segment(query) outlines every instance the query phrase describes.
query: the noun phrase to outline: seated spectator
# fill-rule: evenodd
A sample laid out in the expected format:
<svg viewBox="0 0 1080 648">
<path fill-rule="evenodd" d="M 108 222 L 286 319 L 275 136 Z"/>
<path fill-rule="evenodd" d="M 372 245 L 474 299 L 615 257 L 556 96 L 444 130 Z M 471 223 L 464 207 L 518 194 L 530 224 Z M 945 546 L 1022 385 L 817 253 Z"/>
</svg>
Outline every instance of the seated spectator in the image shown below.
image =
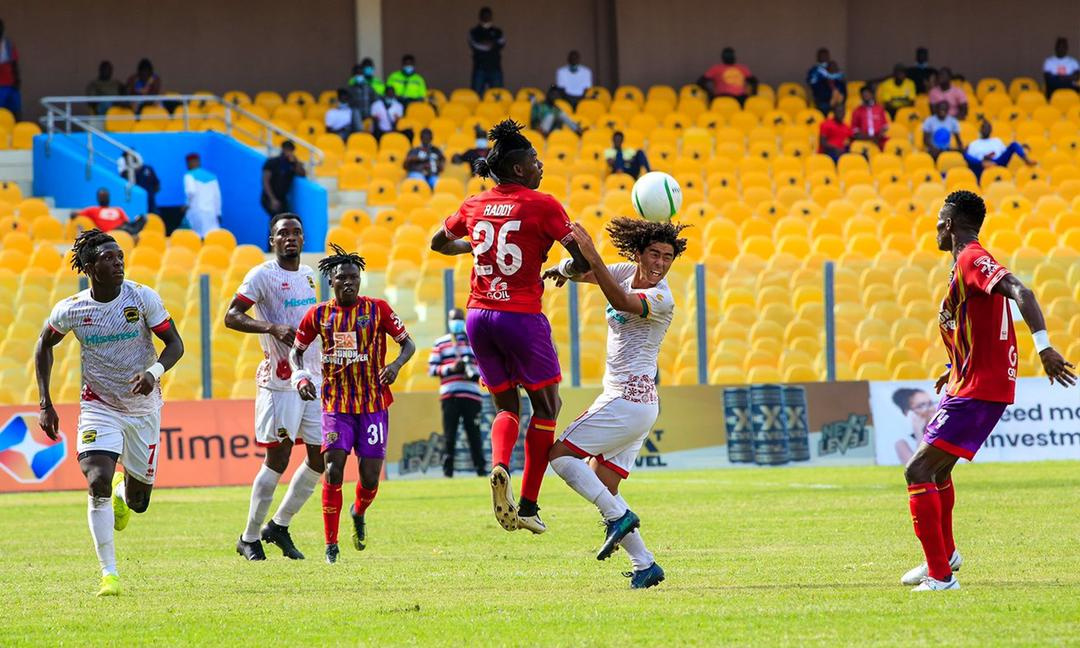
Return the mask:
<svg viewBox="0 0 1080 648">
<path fill-rule="evenodd" d="M 459 154 L 454 154 L 451 159 L 452 163 L 457 164 L 468 164 L 470 171 L 475 160 L 481 157 L 485 157 L 488 153 L 490 149 L 487 134 L 483 127 L 478 124 L 474 126 L 474 132 L 476 139 L 474 147 Z"/>
<path fill-rule="evenodd" d="M 958 120 L 949 114 L 949 105 L 945 100 L 933 105 L 934 113 L 925 120 L 922 126 L 923 136 L 926 152 L 936 159 L 941 152 L 949 150 L 964 151 L 960 135 L 960 125 Z M 955 149 L 951 145 L 954 139 L 956 143 Z"/>
<path fill-rule="evenodd" d="M 287 202 L 295 177 L 306 177 L 306 172 L 295 151 L 295 145 L 291 140 L 286 140 L 282 143 L 280 156 L 268 158 L 262 168 L 262 191 L 260 202 L 264 209 L 271 218 L 278 214 L 294 211 Z"/>
<path fill-rule="evenodd" d="M 739 101 L 740 105 L 744 104 L 747 97 L 756 93 L 757 81 L 747 66 L 737 63 L 735 49 L 726 46 L 721 52 L 721 63 L 714 64 L 704 74 L 699 84 L 703 86 L 712 98 L 723 96 L 733 97 Z"/>
<path fill-rule="evenodd" d="M 929 56 L 927 47 L 918 47 L 915 54 L 916 64 L 906 69 L 906 75 L 915 85 L 917 94 L 926 94 L 934 83 L 938 71 L 933 67 L 929 65 Z"/>
<path fill-rule="evenodd" d="M 806 83 L 810 87 L 814 106 L 824 115 L 828 114 L 832 105 L 846 102 L 846 82 L 843 73 L 836 62 L 830 59 L 830 51 L 826 48 L 820 48 L 817 53 L 817 63 L 807 73 Z"/>
<path fill-rule="evenodd" d="M 978 179 L 984 169 L 994 166 L 1007 166 L 1015 154 L 1029 166 L 1033 166 L 1037 163 L 1028 157 L 1022 145 L 1015 141 L 1006 146 L 1002 140 L 991 136 L 992 127 L 989 121 L 983 120 L 980 125 L 980 138 L 969 143 L 963 156 Z"/>
<path fill-rule="evenodd" d="M 161 78 L 155 74 L 153 66 L 149 59 L 144 58 L 138 62 L 136 73 L 128 78 L 125 91 L 126 94 L 136 96 L 151 96 L 161 94 Z M 135 111 L 139 113 L 146 104 L 143 102 L 134 104 Z"/>
<path fill-rule="evenodd" d="M 374 103 L 385 91 L 385 85 L 374 76 L 374 64 L 370 58 L 365 58 L 357 65 L 352 68 L 352 74 L 347 83 L 346 89 L 349 95 L 349 104 L 353 111 L 353 122 L 352 127 L 354 131 L 363 130 L 363 122 L 371 117 L 371 108 Z"/>
<path fill-rule="evenodd" d="M 324 123 L 328 132 L 338 135 L 345 140 L 354 131 L 353 124 L 353 110 L 349 104 L 349 93 L 343 88 L 337 89 L 337 105 L 327 110 L 324 117 Z"/>
<path fill-rule="evenodd" d="M 917 93 L 915 82 L 905 76 L 906 68 L 902 63 L 898 63 L 894 66 L 893 75 L 879 83 L 877 90 L 877 98 L 891 118 L 895 118 L 896 113 L 900 108 L 913 106 Z"/>
<path fill-rule="evenodd" d="M 585 95 L 589 88 L 593 87 L 593 75 L 591 69 L 581 64 L 581 58 L 578 51 L 574 50 L 568 53 L 567 64 L 557 69 L 555 84 L 562 92 L 567 101 L 576 108 L 577 104 Z"/>
<path fill-rule="evenodd" d="M 852 139 L 863 141 L 873 141 L 879 148 L 883 148 L 886 141 L 889 122 L 884 108 L 876 102 L 874 88 L 870 85 L 864 85 L 860 91 L 861 104 L 852 113 L 851 121 Z"/>
<path fill-rule="evenodd" d="M 432 144 L 432 131 L 425 127 L 420 134 L 420 146 L 415 147 L 408 152 L 404 164 L 408 178 L 425 180 L 433 188 L 445 165 L 445 157 L 442 151 Z"/>
<path fill-rule="evenodd" d="M 96 194 L 97 204 L 71 213 L 71 219 L 81 216 L 86 217 L 93 221 L 95 227 L 103 232 L 107 232 L 121 227 L 129 222 L 129 218 L 123 208 L 110 206 L 111 195 L 107 188 L 102 187 L 98 189 Z"/>
<path fill-rule="evenodd" d="M 623 146 L 625 135 L 617 130 L 612 137 L 612 147 L 606 150 L 604 154 L 605 159 L 612 173 L 626 173 L 637 179 L 642 170 L 648 172 L 652 170 L 644 151 Z"/>
<path fill-rule="evenodd" d="M 183 184 L 185 196 L 184 214 L 190 228 L 203 237 L 210 231 L 220 228 L 222 205 L 220 186 L 215 174 L 201 167 L 201 160 L 199 154 L 191 153 L 186 156 L 188 171 L 183 178 Z"/>
<path fill-rule="evenodd" d="M 119 96 L 124 94 L 125 86 L 118 80 L 113 78 L 113 66 L 109 60 L 100 61 L 97 78 L 87 84 L 86 96 Z M 103 115 L 112 106 L 112 102 L 101 102 L 90 105 L 94 114 Z"/>
<path fill-rule="evenodd" d="M 160 189 L 160 181 L 153 167 L 144 162 L 140 164 L 133 155 L 126 153 L 118 160 L 118 173 L 126 178 L 129 169 L 133 170 L 135 184 L 146 191 L 148 204 L 147 213 L 156 213 L 156 196 Z"/>
<path fill-rule="evenodd" d="M 416 72 L 415 57 L 409 53 L 402 57 L 402 68 L 390 74 L 386 80 L 386 88 L 392 88 L 400 102 L 405 106 L 414 101 L 424 101 L 427 97 L 427 86 L 424 77 Z"/>
<path fill-rule="evenodd" d="M 1060 36 L 1055 43 L 1055 54 L 1045 60 L 1043 68 L 1046 94 L 1048 99 L 1056 89 L 1070 89 L 1074 91 L 1080 91 L 1080 63 L 1074 58 L 1068 55 L 1068 43 L 1066 38 Z"/>
<path fill-rule="evenodd" d="M 373 133 L 376 138 L 380 138 L 384 133 L 396 131 L 397 122 L 404 116 L 404 107 L 396 97 L 396 93 L 393 87 L 387 85 L 384 96 L 375 101 L 371 107 L 371 117 L 373 124 Z M 412 142 L 412 131 L 407 131 L 406 135 Z"/>
<path fill-rule="evenodd" d="M 852 130 L 844 121 L 845 109 L 841 102 L 832 106 L 828 113 L 828 117 L 819 124 L 819 153 L 827 155 L 835 161 L 839 160 L 840 156 L 849 151 L 850 143 L 853 135 Z"/>
<path fill-rule="evenodd" d="M 562 110 L 555 103 L 560 97 L 560 89 L 556 86 L 551 86 L 542 101 L 534 101 L 531 111 L 530 120 L 531 128 L 540 132 L 546 137 L 553 131 L 564 126 L 577 133 L 581 131 L 580 127 Z"/>
<path fill-rule="evenodd" d="M 929 90 L 928 97 L 930 105 L 936 105 L 941 102 L 946 102 L 948 106 L 948 114 L 960 120 L 965 120 L 968 110 L 968 97 L 962 88 L 952 84 L 952 76 L 950 68 L 944 67 L 938 71 L 937 84 Z"/>
</svg>

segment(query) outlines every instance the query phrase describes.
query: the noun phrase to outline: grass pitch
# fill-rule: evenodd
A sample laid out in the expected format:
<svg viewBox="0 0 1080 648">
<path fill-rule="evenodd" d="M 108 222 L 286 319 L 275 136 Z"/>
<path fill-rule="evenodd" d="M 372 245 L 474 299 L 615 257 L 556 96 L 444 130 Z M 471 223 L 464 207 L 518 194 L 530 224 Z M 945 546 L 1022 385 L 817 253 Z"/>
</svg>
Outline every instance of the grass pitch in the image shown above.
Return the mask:
<svg viewBox="0 0 1080 648">
<path fill-rule="evenodd" d="M 625 484 L 624 494 L 643 521 L 642 534 L 667 574 L 667 581 L 648 591 L 631 591 L 619 572 L 629 567 L 624 551 L 599 564 L 593 557 L 602 535 L 597 513 L 549 473 L 542 499 L 547 535 L 503 532 L 490 512 L 486 480 L 386 481 L 369 514 L 369 549 L 359 554 L 348 545 L 348 516 L 342 520 L 342 556 L 337 566 L 324 564 L 318 492 L 292 523 L 294 538 L 309 559 L 291 563 L 270 546 L 266 563 L 244 563 L 233 551 L 249 505 L 247 488 L 161 490 L 155 493 L 150 510 L 116 536 L 124 593 L 117 599 L 97 599 L 98 570 L 86 524 L 85 494 L 76 492 L 0 496 L 0 583 L 4 584 L 0 645 L 582 645 L 1067 645 L 1080 643 L 1080 463 L 961 465 L 957 470 L 956 536 L 965 558 L 960 591 L 915 595 L 899 584 L 900 574 L 923 559 L 912 531 L 899 468 L 789 469 L 637 473 Z"/>
</svg>

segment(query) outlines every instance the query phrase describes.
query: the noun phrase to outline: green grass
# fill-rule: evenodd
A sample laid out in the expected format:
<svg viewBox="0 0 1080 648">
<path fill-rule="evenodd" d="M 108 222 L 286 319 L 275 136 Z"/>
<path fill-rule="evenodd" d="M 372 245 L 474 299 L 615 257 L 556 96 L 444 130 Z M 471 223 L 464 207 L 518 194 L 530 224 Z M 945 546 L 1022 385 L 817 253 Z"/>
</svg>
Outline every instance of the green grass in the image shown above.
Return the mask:
<svg viewBox="0 0 1080 648">
<path fill-rule="evenodd" d="M 601 537 L 597 513 L 550 474 L 542 501 L 549 532 L 543 536 L 501 531 L 490 512 L 485 480 L 386 482 L 369 514 L 370 548 L 359 554 L 347 544 L 348 519 L 343 520 L 342 560 L 334 567 L 324 564 L 318 492 L 293 523 L 294 538 L 309 560 L 290 563 L 270 546 L 266 563 L 243 563 L 232 549 L 246 516 L 248 491 L 244 488 L 161 490 L 147 512 L 116 537 L 124 591 L 119 599 L 94 598 L 99 575 L 87 528 L 84 494 L 75 492 L 0 496 L 0 582 L 4 586 L 0 645 L 371 645 L 404 644 L 471 645 L 993 645 L 1060 645 L 1080 643 L 1080 570 L 1076 552 L 1080 529 L 1080 463 L 967 465 L 957 469 L 957 539 L 965 558 L 961 591 L 915 595 L 898 584 L 899 575 L 922 559 L 912 531 L 900 471 L 894 468 L 792 469 L 637 473 L 622 492 L 643 520 L 642 534 L 667 572 L 667 580 L 655 589 L 632 592 L 619 572 L 628 567 L 623 551 L 601 564 L 593 558 Z"/>
</svg>

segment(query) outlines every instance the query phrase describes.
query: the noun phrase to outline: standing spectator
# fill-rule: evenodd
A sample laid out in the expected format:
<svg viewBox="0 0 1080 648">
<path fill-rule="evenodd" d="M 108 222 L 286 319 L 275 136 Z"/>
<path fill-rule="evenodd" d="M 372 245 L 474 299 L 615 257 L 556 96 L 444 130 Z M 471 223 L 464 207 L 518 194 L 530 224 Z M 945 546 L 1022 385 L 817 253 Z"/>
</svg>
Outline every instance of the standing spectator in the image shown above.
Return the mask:
<svg viewBox="0 0 1080 648">
<path fill-rule="evenodd" d="M 952 74 L 949 68 L 943 67 L 938 72 L 936 85 L 930 89 L 928 95 L 929 102 L 932 106 L 942 102 L 948 103 L 949 115 L 963 121 L 968 113 L 968 97 L 962 88 L 951 84 Z"/>
<path fill-rule="evenodd" d="M 893 75 L 880 83 L 877 90 L 877 98 L 889 114 L 890 118 L 895 118 L 896 113 L 900 108 L 913 106 L 917 93 L 916 85 L 911 79 L 906 77 L 906 68 L 902 63 L 898 63 L 894 66 Z"/>
<path fill-rule="evenodd" d="M 301 162 L 296 155 L 294 142 L 285 139 L 281 147 L 281 152 L 278 156 L 267 159 L 262 168 L 262 185 L 261 204 L 271 218 L 280 213 L 293 212 L 288 203 L 288 197 L 295 177 L 306 177 L 306 172 Z"/>
<path fill-rule="evenodd" d="M 864 85 L 860 91 L 861 104 L 852 113 L 851 121 L 852 139 L 863 141 L 872 141 L 881 149 L 887 140 L 887 133 L 889 125 L 888 118 L 883 107 L 875 101 L 875 95 L 874 88 L 870 85 Z"/>
<path fill-rule="evenodd" d="M 1074 91 L 1080 91 L 1080 64 L 1074 57 L 1068 56 L 1068 42 L 1066 38 L 1060 37 L 1055 41 L 1054 56 L 1045 59 L 1043 67 L 1046 95 L 1049 99 L 1055 89 L 1070 89 Z"/>
<path fill-rule="evenodd" d="M 144 161 L 140 163 L 133 155 L 126 153 L 118 160 L 118 171 L 120 175 L 126 177 L 129 169 L 133 170 L 135 184 L 145 190 L 147 194 L 147 213 L 156 213 L 156 195 L 160 190 L 160 181 L 153 167 Z"/>
<path fill-rule="evenodd" d="M 373 104 L 385 92 L 385 84 L 375 76 L 375 69 L 372 59 L 366 58 L 352 68 L 352 75 L 347 84 L 347 89 L 349 96 L 349 104 L 353 111 L 353 120 L 352 127 L 354 131 L 363 130 L 363 121 L 371 117 L 371 109 Z"/>
<path fill-rule="evenodd" d="M 467 164 L 471 174 L 474 161 L 481 157 L 486 157 L 490 149 L 487 137 L 487 133 L 481 125 L 478 124 L 474 126 L 474 133 L 476 138 L 475 143 L 473 148 L 458 154 L 452 154 L 451 162 L 455 164 Z"/>
<path fill-rule="evenodd" d="M 643 169 L 647 172 L 652 170 L 644 151 L 623 146 L 624 140 L 624 134 L 617 130 L 612 137 L 612 147 L 606 150 L 604 154 L 607 163 L 612 173 L 626 173 L 637 179 Z"/>
<path fill-rule="evenodd" d="M 5 108 L 12 113 L 16 121 L 21 120 L 21 77 L 19 69 L 19 56 L 18 51 L 13 42 L 5 36 L 5 24 L 0 19 L 0 108 Z"/>
<path fill-rule="evenodd" d="M 86 96 L 119 96 L 124 94 L 124 85 L 118 80 L 113 78 L 114 68 L 109 60 L 100 61 L 97 78 L 87 85 Z M 91 104 L 91 108 L 95 114 L 104 115 L 113 102 L 100 102 L 95 104 Z"/>
<path fill-rule="evenodd" d="M 934 113 L 925 120 L 922 127 L 924 143 L 927 153 L 936 159 L 941 152 L 949 150 L 963 151 L 964 147 L 960 135 L 960 128 L 959 121 L 949 114 L 949 105 L 945 100 L 933 105 Z M 950 146 L 954 139 L 956 143 L 955 149 Z"/>
<path fill-rule="evenodd" d="M 327 110 L 324 116 L 324 123 L 328 132 L 338 135 L 346 140 L 353 131 L 353 110 L 349 104 L 349 94 L 347 90 L 340 87 L 337 91 L 337 105 Z"/>
<path fill-rule="evenodd" d="M 159 95 L 161 92 L 161 79 L 154 71 L 151 61 L 147 58 L 143 58 L 138 62 L 136 73 L 127 79 L 126 90 L 126 94 L 136 96 L 148 96 Z M 144 106 L 145 103 L 137 103 L 134 110 L 139 113 Z"/>
<path fill-rule="evenodd" d="M 371 107 L 371 116 L 373 124 L 373 133 L 377 139 L 385 133 L 395 131 L 398 120 L 404 115 L 404 106 L 397 100 L 395 89 L 391 86 L 387 86 L 383 97 L 377 99 Z M 412 142 L 412 131 L 407 134 L 408 139 Z"/>
<path fill-rule="evenodd" d="M 479 419 L 482 409 L 482 393 L 479 383 L 480 376 L 466 332 L 464 310 L 455 307 L 448 315 L 448 334 L 435 340 L 429 359 L 429 375 L 440 377 L 440 396 L 445 444 L 444 473 L 446 477 L 453 477 L 456 443 L 459 423 L 464 426 L 471 456 L 477 476 L 486 476 L 485 463 L 479 425 Z"/>
<path fill-rule="evenodd" d="M 186 156 L 188 170 L 183 179 L 185 198 L 184 212 L 190 228 L 203 237 L 210 231 L 220 228 L 220 222 L 222 211 L 222 202 L 220 188 L 217 178 L 213 173 L 201 167 L 201 160 L 198 154 L 192 152 Z"/>
<path fill-rule="evenodd" d="M 442 150 L 432 144 L 432 131 L 425 127 L 420 134 L 420 145 L 411 149 L 407 154 L 404 165 L 408 178 L 425 180 L 433 188 L 445 165 L 445 157 Z"/>
<path fill-rule="evenodd" d="M 486 88 L 503 87 L 503 75 L 501 65 L 501 51 L 505 46 L 506 40 L 502 30 L 493 24 L 493 13 L 490 7 L 482 7 L 479 13 L 479 24 L 470 30 L 468 40 L 473 55 L 472 88 L 477 93 L 482 95 Z"/>
<path fill-rule="evenodd" d="M 844 123 L 845 109 L 841 102 L 830 107 L 827 118 L 820 123 L 819 130 L 819 153 L 827 155 L 835 161 L 839 160 L 840 156 L 848 152 L 853 133 L 850 127 Z"/>
<path fill-rule="evenodd" d="M 415 65 L 415 57 L 409 53 L 402 57 L 402 68 L 390 74 L 385 81 L 388 89 L 392 88 L 400 102 L 405 106 L 414 101 L 424 101 L 427 97 L 427 86 L 424 77 L 417 73 Z"/>
<path fill-rule="evenodd" d="M 827 115 L 831 106 L 838 102 L 843 103 L 846 99 L 846 85 L 843 74 L 840 70 L 838 64 L 830 59 L 830 51 L 826 48 L 820 48 L 817 52 L 817 63 L 808 70 L 806 81 L 811 90 L 814 105 L 823 115 Z"/>
<path fill-rule="evenodd" d="M 928 48 L 919 46 L 916 50 L 915 55 L 915 65 L 907 68 L 906 72 L 907 78 L 913 81 L 918 94 L 926 94 L 932 86 L 937 75 L 937 70 L 929 65 L 929 57 Z"/>
<path fill-rule="evenodd" d="M 699 83 L 709 92 L 710 97 L 727 96 L 737 99 L 741 105 L 745 103 L 746 98 L 750 95 L 755 94 L 758 82 L 747 66 L 737 63 L 735 49 L 726 46 L 721 52 L 721 63 L 715 64 L 706 71 Z"/>
<path fill-rule="evenodd" d="M 531 128 L 540 132 L 545 136 L 549 135 L 552 131 L 565 126 L 576 133 L 580 133 L 580 127 L 560 108 L 555 103 L 560 96 L 560 91 L 558 87 L 552 86 L 548 90 L 543 101 L 534 101 L 530 115 L 530 124 Z"/>
<path fill-rule="evenodd" d="M 569 103 L 576 108 L 578 102 L 583 99 L 586 93 L 593 85 L 593 75 L 591 69 L 581 64 L 581 58 L 578 51 L 573 50 L 568 53 L 567 64 L 557 69 L 555 85 L 560 88 Z"/>
<path fill-rule="evenodd" d="M 980 125 L 980 138 L 975 140 L 968 144 L 965 154 L 965 159 L 977 178 L 981 178 L 981 174 L 984 169 L 995 166 L 1007 166 L 1015 154 L 1029 166 L 1037 164 L 1027 156 L 1023 146 L 1015 141 L 1006 146 L 1002 140 L 998 138 L 991 137 L 992 129 L 990 122 L 984 119 Z"/>
</svg>

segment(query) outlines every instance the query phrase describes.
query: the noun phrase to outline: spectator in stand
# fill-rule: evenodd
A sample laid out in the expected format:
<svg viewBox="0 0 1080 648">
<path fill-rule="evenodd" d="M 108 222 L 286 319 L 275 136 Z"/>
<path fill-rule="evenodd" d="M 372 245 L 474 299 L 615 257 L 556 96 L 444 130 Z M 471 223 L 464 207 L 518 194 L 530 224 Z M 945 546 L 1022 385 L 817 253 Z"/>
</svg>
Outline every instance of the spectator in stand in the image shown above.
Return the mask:
<svg viewBox="0 0 1080 648">
<path fill-rule="evenodd" d="M 889 120 L 883 107 L 875 101 L 875 89 L 870 85 L 864 85 L 860 91 L 861 105 L 854 110 L 851 117 L 851 123 L 852 139 L 862 141 L 873 141 L 881 150 L 887 140 L 887 133 L 889 126 Z"/>
<path fill-rule="evenodd" d="M 913 81 L 918 94 L 926 94 L 932 86 L 937 75 L 937 70 L 929 65 L 929 55 L 927 47 L 917 47 L 915 54 L 916 64 L 907 68 L 906 72 L 907 78 Z"/>
<path fill-rule="evenodd" d="M 948 103 L 949 115 L 963 121 L 968 113 L 968 97 L 962 88 L 951 83 L 952 76 L 950 68 L 944 67 L 937 72 L 937 84 L 928 91 L 928 98 L 931 106 L 943 102 Z"/>
<path fill-rule="evenodd" d="M 424 77 L 417 73 L 415 65 L 415 57 L 409 53 L 402 57 L 402 65 L 401 69 L 390 74 L 386 80 L 386 87 L 393 89 L 399 101 L 405 106 L 412 102 L 427 100 L 427 86 Z"/>
<path fill-rule="evenodd" d="M 949 114 L 949 105 L 945 100 L 933 105 L 934 113 L 925 120 L 922 127 L 924 143 L 926 152 L 936 159 L 941 152 L 949 150 L 963 151 L 964 147 L 960 135 L 960 128 L 959 121 Z M 955 148 L 950 146 L 955 139 Z"/>
<path fill-rule="evenodd" d="M 479 24 L 470 30 L 468 40 L 473 56 L 472 81 L 472 89 L 482 96 L 485 88 L 503 87 L 503 74 L 501 66 L 501 51 L 505 46 L 506 40 L 502 30 L 493 24 L 493 13 L 490 7 L 482 7 L 479 13 Z"/>
<path fill-rule="evenodd" d="M 19 56 L 18 51 L 14 44 L 5 34 L 5 25 L 0 19 L 0 108 L 5 108 L 12 113 L 16 121 L 21 120 L 21 77 L 19 67 Z"/>
<path fill-rule="evenodd" d="M 965 152 L 965 159 L 978 179 L 985 168 L 996 166 L 1007 166 L 1015 154 L 1029 166 L 1033 166 L 1037 163 L 1028 157 L 1022 145 L 1015 141 L 1006 146 L 1002 140 L 991 136 L 992 128 L 990 122 L 984 119 L 980 125 L 980 138 L 969 143 Z"/>
<path fill-rule="evenodd" d="M 129 77 L 126 86 L 126 94 L 136 96 L 151 96 L 161 94 L 161 79 L 154 71 L 151 61 L 146 57 L 139 61 L 135 74 Z M 146 103 L 137 103 L 133 105 L 136 112 L 140 112 Z"/>
<path fill-rule="evenodd" d="M 327 110 L 324 116 L 324 123 L 328 132 L 338 135 L 346 140 L 353 131 L 353 110 L 349 104 L 349 94 L 347 90 L 340 87 L 337 91 L 337 105 Z"/>
<path fill-rule="evenodd" d="M 839 160 L 840 156 L 848 152 L 853 134 L 851 128 L 844 123 L 845 109 L 841 102 L 830 107 L 828 117 L 819 124 L 819 153 L 827 155 L 835 161 Z"/>
<path fill-rule="evenodd" d="M 545 137 L 558 128 L 565 126 L 576 133 L 580 133 L 581 129 L 563 110 L 556 105 L 555 101 L 561 97 L 560 89 L 555 86 L 551 86 L 542 101 L 534 101 L 530 115 L 530 127 L 542 133 Z"/>
<path fill-rule="evenodd" d="M 736 98 L 742 106 L 748 96 L 755 94 L 758 82 L 747 66 L 737 63 L 735 50 L 731 47 L 725 47 L 721 54 L 721 62 L 710 67 L 698 82 L 709 93 L 710 97 L 727 96 Z"/>
<path fill-rule="evenodd" d="M 373 124 L 373 133 L 377 139 L 385 133 L 396 131 L 397 123 L 404 115 L 404 108 L 401 102 L 397 100 L 395 89 L 391 86 L 387 86 L 383 97 L 376 100 L 371 108 L 371 117 Z M 408 139 L 412 142 L 413 132 L 409 130 L 404 133 Z"/>
<path fill-rule="evenodd" d="M 188 171 L 183 178 L 185 198 L 184 214 L 190 228 L 203 237 L 212 230 L 219 229 L 222 211 L 221 189 L 215 174 L 201 167 L 201 160 L 199 154 L 191 153 L 186 156 Z"/>
<path fill-rule="evenodd" d="M 88 207 L 81 210 L 72 212 L 70 217 L 74 219 L 80 216 L 86 217 L 93 221 L 95 227 L 103 232 L 107 232 L 117 229 L 131 230 L 123 226 L 130 224 L 130 220 L 123 208 L 110 205 L 111 196 L 107 188 L 102 187 L 97 190 L 96 195 L 97 205 Z"/>
<path fill-rule="evenodd" d="M 652 171 L 644 151 L 624 146 L 624 134 L 617 130 L 612 137 L 612 147 L 606 150 L 604 154 L 607 163 L 612 173 L 626 173 L 637 179 L 643 169 L 647 172 Z"/>
<path fill-rule="evenodd" d="M 896 112 L 901 108 L 913 106 L 917 94 L 916 85 L 912 80 L 906 77 L 906 68 L 902 63 L 898 63 L 894 66 L 893 75 L 879 83 L 877 90 L 877 98 L 891 118 L 895 118 Z"/>
<path fill-rule="evenodd" d="M 482 393 L 479 383 L 480 377 L 475 358 L 466 333 L 465 324 L 465 312 L 458 307 L 448 313 L 448 334 L 435 340 L 428 362 L 429 375 L 440 377 L 440 397 L 445 446 L 444 476 L 453 478 L 457 435 L 459 424 L 464 427 L 475 471 L 478 476 L 487 476 L 479 425 L 479 419 L 482 409 Z"/>
<path fill-rule="evenodd" d="M 567 56 L 567 65 L 557 68 L 555 85 L 560 88 L 567 101 L 576 108 L 579 101 L 584 98 L 585 94 L 593 85 L 593 75 L 591 69 L 581 64 L 581 58 L 578 51 L 572 49 Z"/>
<path fill-rule="evenodd" d="M 836 62 L 830 59 L 830 51 L 826 48 L 820 48 L 817 53 L 817 62 L 807 73 L 806 83 L 810 87 L 814 106 L 824 115 L 828 114 L 831 106 L 838 102 L 843 103 L 846 99 L 846 84 L 843 73 Z"/>
<path fill-rule="evenodd" d="M 1043 68 L 1046 95 L 1049 99 L 1056 89 L 1069 89 L 1075 91 L 1080 91 L 1080 64 L 1074 57 L 1068 56 L 1068 42 L 1066 38 L 1060 37 L 1055 41 L 1054 56 L 1046 58 Z"/>
<path fill-rule="evenodd" d="M 153 167 L 144 161 L 140 164 L 133 155 L 126 153 L 118 160 L 118 173 L 126 179 L 129 168 L 133 170 L 135 184 L 146 191 L 148 204 L 147 213 L 156 213 L 156 195 L 160 190 L 160 181 Z"/>
<path fill-rule="evenodd" d="M 282 143 L 280 155 L 268 158 L 262 168 L 262 185 L 261 204 L 270 217 L 281 213 L 292 212 L 288 203 L 288 196 L 293 184 L 295 177 L 306 177 L 306 172 L 301 162 L 296 155 L 295 145 L 291 140 L 286 140 Z"/>
<path fill-rule="evenodd" d="M 88 83 L 86 90 L 86 96 L 119 96 L 124 94 L 125 90 L 124 84 L 113 78 L 114 68 L 109 60 L 100 61 L 97 78 Z M 112 102 L 99 102 L 90 106 L 94 114 L 103 115 L 112 106 Z"/>
<path fill-rule="evenodd" d="M 432 144 L 432 131 L 425 127 L 420 134 L 420 145 L 411 149 L 408 153 L 404 162 L 404 166 L 408 178 L 425 180 L 433 188 L 445 165 L 445 157 L 442 150 Z"/>
<path fill-rule="evenodd" d="M 349 104 L 353 111 L 353 122 L 352 127 L 354 131 L 363 130 L 363 121 L 371 117 L 371 109 L 373 104 L 385 92 L 385 84 L 375 76 L 374 62 L 369 58 L 365 58 L 357 65 L 352 68 L 352 75 L 347 84 L 347 90 L 349 94 Z"/>
<path fill-rule="evenodd" d="M 487 137 L 487 133 L 481 125 L 478 124 L 474 126 L 474 132 L 476 139 L 474 147 L 459 154 L 454 154 L 450 161 L 455 164 L 467 164 L 470 174 L 473 167 L 473 162 L 480 157 L 486 157 L 490 149 Z"/>
</svg>

